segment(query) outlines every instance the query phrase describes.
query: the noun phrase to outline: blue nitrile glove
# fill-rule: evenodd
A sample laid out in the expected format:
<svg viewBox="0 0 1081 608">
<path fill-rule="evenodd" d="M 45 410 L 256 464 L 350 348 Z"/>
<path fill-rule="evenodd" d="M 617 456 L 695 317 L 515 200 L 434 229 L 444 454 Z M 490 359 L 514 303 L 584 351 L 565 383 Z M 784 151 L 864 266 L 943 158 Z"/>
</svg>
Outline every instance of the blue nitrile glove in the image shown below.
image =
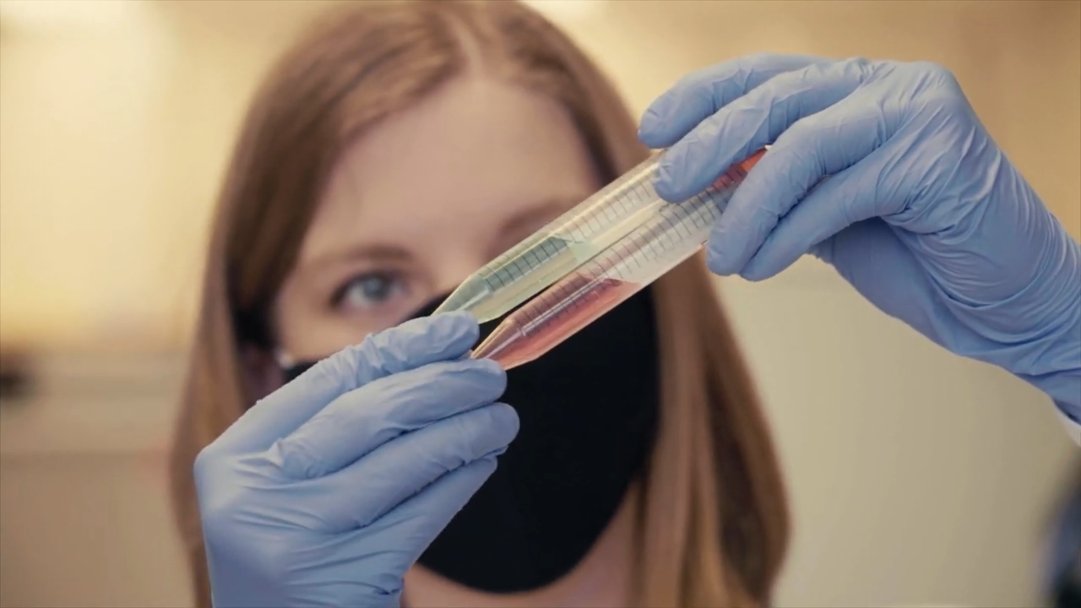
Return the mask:
<svg viewBox="0 0 1081 608">
<path fill-rule="evenodd" d="M 478 337 L 479 328 L 469 313 L 451 313 L 415 320 L 376 335 L 325 360 L 253 407 L 196 458 L 195 475 L 215 607 L 398 606 L 405 572 L 493 472 L 497 459 L 518 432 L 518 416 L 509 406 L 492 402 L 505 390 L 505 374 L 495 362 L 462 358 Z"/>
<path fill-rule="evenodd" d="M 665 200 L 683 200 L 707 187 L 722 171 L 768 144 L 773 144 L 737 190 L 708 243 L 708 262 L 714 273 L 760 280 L 776 275 L 808 251 L 829 263 L 872 303 L 953 352 L 1001 366 L 1050 394 L 1066 416 L 1081 422 L 1081 246 L 1070 237 L 986 132 L 951 73 L 938 65 L 855 59 L 841 61 L 803 56 L 763 54 L 724 63 L 690 74 L 652 104 L 642 119 L 640 139 L 651 147 L 671 146 L 662 159 L 655 188 Z"/>
</svg>

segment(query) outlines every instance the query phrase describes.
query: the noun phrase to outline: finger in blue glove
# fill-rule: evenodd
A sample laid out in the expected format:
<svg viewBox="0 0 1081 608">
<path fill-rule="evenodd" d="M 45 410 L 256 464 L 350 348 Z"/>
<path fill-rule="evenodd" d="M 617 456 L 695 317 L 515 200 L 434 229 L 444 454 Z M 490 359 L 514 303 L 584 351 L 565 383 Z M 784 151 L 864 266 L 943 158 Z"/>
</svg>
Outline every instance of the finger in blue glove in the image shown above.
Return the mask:
<svg viewBox="0 0 1081 608">
<path fill-rule="evenodd" d="M 795 56 L 759 55 L 720 64 L 683 80 L 653 103 L 642 119 L 641 140 L 652 146 L 671 145 L 662 157 L 655 187 L 661 196 L 676 203 L 702 190 L 728 167 L 768 144 L 773 144 L 735 192 L 713 230 L 707 249 L 709 267 L 718 274 L 761 280 L 777 274 L 805 253 L 815 252 L 828 261 L 877 307 L 897 316 L 953 352 L 1004 367 L 1049 393 L 1068 417 L 1081 421 L 1081 247 L 1070 237 L 989 136 L 950 71 L 928 62 L 905 63 L 856 59 L 836 61 Z"/>
<path fill-rule="evenodd" d="M 475 320 L 467 313 L 453 313 L 412 321 L 377 335 L 322 362 L 254 406 L 197 457 L 195 475 L 215 606 L 305 605 L 310 606 L 397 605 L 405 572 L 494 470 L 497 459 L 517 433 L 518 417 L 511 407 L 495 402 L 505 389 L 506 375 L 496 363 L 464 357 L 479 335 Z"/>
</svg>

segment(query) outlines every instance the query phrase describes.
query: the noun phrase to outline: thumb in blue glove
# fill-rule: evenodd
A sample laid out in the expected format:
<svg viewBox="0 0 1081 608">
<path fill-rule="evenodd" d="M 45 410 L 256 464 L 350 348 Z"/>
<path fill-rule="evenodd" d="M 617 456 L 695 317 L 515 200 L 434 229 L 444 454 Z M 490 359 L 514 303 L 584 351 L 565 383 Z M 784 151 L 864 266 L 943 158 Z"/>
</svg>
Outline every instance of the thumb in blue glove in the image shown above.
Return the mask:
<svg viewBox="0 0 1081 608">
<path fill-rule="evenodd" d="M 404 573 L 494 471 L 497 459 L 517 433 L 518 415 L 507 405 L 493 403 L 505 389 L 506 375 L 494 362 L 463 357 L 478 338 L 477 322 L 467 313 L 453 313 L 410 321 L 325 360 L 257 404 L 196 458 L 195 476 L 215 606 L 391 606 L 399 603 Z"/>
<path fill-rule="evenodd" d="M 876 306 L 956 353 L 1002 366 L 1049 393 L 1067 416 L 1081 422 L 1081 246 L 1069 236 L 986 132 L 950 72 L 934 64 L 762 54 L 720 64 L 687 76 L 652 104 L 642 119 L 639 138 L 650 147 L 671 147 L 661 160 L 656 191 L 669 201 L 683 200 L 704 189 L 724 170 L 767 144 L 773 144 L 732 197 L 708 244 L 708 262 L 714 273 L 760 280 L 776 275 L 808 251 L 826 261 Z"/>
</svg>

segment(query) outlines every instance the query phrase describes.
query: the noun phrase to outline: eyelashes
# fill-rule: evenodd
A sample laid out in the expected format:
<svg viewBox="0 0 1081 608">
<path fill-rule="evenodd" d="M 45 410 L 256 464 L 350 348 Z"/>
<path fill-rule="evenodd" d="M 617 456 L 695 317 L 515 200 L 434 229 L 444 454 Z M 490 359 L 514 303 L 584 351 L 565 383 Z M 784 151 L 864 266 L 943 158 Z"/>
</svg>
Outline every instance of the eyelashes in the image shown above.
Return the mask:
<svg viewBox="0 0 1081 608">
<path fill-rule="evenodd" d="M 408 290 L 406 277 L 401 272 L 379 270 L 362 273 L 351 278 L 334 291 L 331 302 L 332 307 L 344 312 L 357 311 L 368 312 L 376 310 L 392 302 L 396 298 L 405 294 Z"/>
</svg>

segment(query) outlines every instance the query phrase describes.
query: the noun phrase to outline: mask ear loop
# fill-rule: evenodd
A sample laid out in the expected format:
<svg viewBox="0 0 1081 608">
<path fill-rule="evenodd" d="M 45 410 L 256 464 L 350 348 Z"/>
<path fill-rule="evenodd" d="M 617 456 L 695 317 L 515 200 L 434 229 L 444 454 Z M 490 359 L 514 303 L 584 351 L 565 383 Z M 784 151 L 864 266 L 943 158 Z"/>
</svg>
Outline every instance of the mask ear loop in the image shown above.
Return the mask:
<svg viewBox="0 0 1081 608">
<path fill-rule="evenodd" d="M 276 362 L 282 370 L 287 370 L 297 365 L 297 361 L 280 347 L 276 347 L 273 355 Z"/>
</svg>

